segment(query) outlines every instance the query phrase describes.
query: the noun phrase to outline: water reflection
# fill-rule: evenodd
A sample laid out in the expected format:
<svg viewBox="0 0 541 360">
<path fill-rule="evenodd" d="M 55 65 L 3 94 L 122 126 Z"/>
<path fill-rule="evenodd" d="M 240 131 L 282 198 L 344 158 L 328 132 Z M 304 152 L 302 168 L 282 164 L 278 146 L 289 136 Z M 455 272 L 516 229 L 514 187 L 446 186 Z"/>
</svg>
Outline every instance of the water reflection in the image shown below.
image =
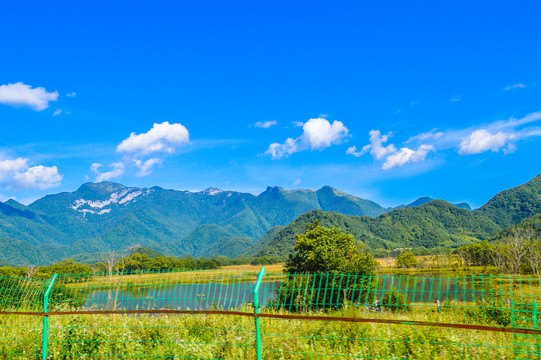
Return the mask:
<svg viewBox="0 0 541 360">
<path fill-rule="evenodd" d="M 219 309 L 230 310 L 253 302 L 253 290 L 256 283 L 248 282 L 247 283 L 225 284 L 216 283 L 177 285 L 163 288 L 157 287 L 149 287 L 101 291 L 95 291 L 90 294 L 87 300 L 86 307 L 94 309 L 101 309 L 148 310 L 152 309 L 199 310 Z M 435 277 L 432 273 L 425 277 L 412 277 L 406 276 L 384 275 L 370 279 L 369 287 L 375 298 L 382 299 L 387 291 L 397 290 L 404 294 L 411 303 L 434 303 L 438 300 L 451 300 L 459 302 L 468 302 L 483 298 L 491 291 L 489 280 L 485 281 L 481 277 L 476 279 L 460 277 L 451 278 L 447 277 Z M 259 295 L 259 302 L 263 307 L 277 298 L 277 291 L 282 283 L 280 280 L 261 283 Z M 288 289 L 294 291 L 304 292 L 306 289 Z"/>
<path fill-rule="evenodd" d="M 166 288 L 148 287 L 130 291 L 126 289 L 102 291 L 95 291 L 90 294 L 87 300 L 86 307 L 93 309 L 112 309 L 135 310 L 164 309 L 187 310 L 205 310 L 218 308 L 226 311 L 253 302 L 253 291 L 255 283 L 246 283 L 230 285 L 213 283 L 201 284 L 175 285 Z M 276 289 L 280 286 L 280 282 L 263 282 L 260 287 L 259 300 L 261 305 L 265 305 L 276 298 Z"/>
</svg>

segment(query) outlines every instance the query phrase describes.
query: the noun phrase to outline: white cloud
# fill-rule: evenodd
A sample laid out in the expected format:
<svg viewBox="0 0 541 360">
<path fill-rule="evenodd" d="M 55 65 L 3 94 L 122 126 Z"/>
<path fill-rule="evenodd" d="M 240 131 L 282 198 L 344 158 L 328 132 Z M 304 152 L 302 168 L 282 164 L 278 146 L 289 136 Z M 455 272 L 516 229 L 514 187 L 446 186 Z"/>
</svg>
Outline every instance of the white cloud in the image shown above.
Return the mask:
<svg viewBox="0 0 541 360">
<path fill-rule="evenodd" d="M 292 122 L 293 126 L 297 127 L 301 127 L 305 124 L 303 122 L 295 121 L 297 122 Z"/>
<path fill-rule="evenodd" d="M 296 186 L 300 184 L 301 183 L 301 179 L 297 179 L 293 182 L 293 186 Z"/>
<path fill-rule="evenodd" d="M 526 126 L 532 123 L 541 120 L 541 112 L 535 112 L 518 119 L 512 117 L 507 120 L 497 121 L 479 128 L 473 128 L 456 131 L 449 131 L 445 138 L 451 139 L 455 139 L 458 144 L 458 154 L 477 154 L 488 151 L 497 152 L 501 150 L 505 153 L 512 153 L 517 147 L 516 143 L 520 140 L 536 136 L 541 136 L 541 128 L 533 126 Z"/>
<path fill-rule="evenodd" d="M 59 95 L 57 91 L 53 92 L 47 92 L 45 88 L 40 87 L 34 88 L 21 82 L 13 84 L 1 85 L 0 88 L 0 103 L 12 106 L 27 106 L 37 111 L 42 111 L 48 107 L 50 101 L 56 101 Z"/>
<path fill-rule="evenodd" d="M 363 154 L 367 152 L 362 150 L 358 152 L 356 146 L 351 146 L 353 147 L 349 147 L 346 151 L 347 156 L 348 155 L 352 155 L 356 157 L 359 157 L 363 155 Z"/>
<path fill-rule="evenodd" d="M 58 173 L 58 169 L 56 166 L 48 167 L 39 165 L 28 168 L 26 171 L 15 174 L 14 178 L 16 186 L 22 188 L 41 189 L 41 190 L 53 187 L 59 186 L 63 176 Z"/>
<path fill-rule="evenodd" d="M 160 124 L 154 123 L 153 127 L 148 132 L 140 134 L 131 133 L 129 137 L 121 142 L 117 147 L 117 152 L 126 153 L 133 153 L 145 155 L 156 152 L 163 152 L 170 153 L 174 152 L 175 147 L 187 143 L 189 140 L 189 132 L 184 126 L 179 123 L 169 124 L 169 122 L 164 122 Z"/>
<path fill-rule="evenodd" d="M 288 156 L 298 151 L 298 143 L 297 139 L 287 138 L 284 144 L 276 143 L 272 143 L 269 147 L 265 153 L 271 155 L 273 159 L 278 159 L 283 157 Z"/>
<path fill-rule="evenodd" d="M 397 166 L 402 166 L 407 163 L 414 162 L 420 162 L 425 160 L 427 155 L 431 151 L 435 151 L 435 148 L 431 145 L 421 145 L 417 150 L 413 150 L 406 147 L 401 148 L 398 152 L 392 154 L 387 157 L 383 165 L 382 169 L 387 170 Z"/>
<path fill-rule="evenodd" d="M 60 109 L 58 109 L 54 111 L 52 116 L 57 116 L 61 114 L 62 112 L 62 110 Z"/>
<path fill-rule="evenodd" d="M 303 141 L 307 142 L 310 146 L 312 150 L 317 149 L 324 149 L 334 144 L 338 144 L 342 142 L 348 134 L 348 129 L 339 121 L 335 121 L 331 124 L 327 119 L 321 118 L 314 118 L 308 120 L 303 126 L 304 133 L 301 137 Z"/>
<path fill-rule="evenodd" d="M 57 166 L 48 167 L 40 165 L 30 167 L 26 158 L 18 158 L 13 160 L 10 159 L 0 160 L 0 183 L 10 189 L 39 189 L 41 190 L 53 187 L 59 186 L 63 176 L 59 174 Z"/>
<path fill-rule="evenodd" d="M 145 161 L 137 160 L 134 161 L 135 165 L 137 166 L 139 170 L 136 175 L 140 177 L 142 177 L 150 174 L 151 173 L 151 169 L 154 165 L 163 163 L 162 162 L 162 160 L 158 158 L 152 158 Z"/>
<path fill-rule="evenodd" d="M 412 137 L 405 142 L 405 143 L 409 143 L 415 141 L 422 141 L 437 140 L 441 138 L 444 134 L 444 132 L 440 131 L 437 129 L 433 129 L 427 132 L 423 133 L 422 133 Z"/>
<path fill-rule="evenodd" d="M 496 121 L 488 124 L 478 125 L 462 129 L 450 129 L 443 131 L 435 129 L 428 132 L 419 134 L 410 138 L 406 143 L 429 144 L 433 145 L 436 149 L 440 150 L 457 149 L 459 154 L 476 154 L 488 151 L 496 152 L 502 149 L 505 154 L 511 152 L 516 149 L 518 141 L 535 136 L 541 136 L 541 128 L 537 127 L 533 123 L 541 120 L 541 110 L 527 115 L 521 118 L 510 117 L 509 119 Z"/>
<path fill-rule="evenodd" d="M 28 168 L 28 159 L 20 158 L 12 160 L 8 159 L 4 160 L 0 160 L 0 183 L 4 183 L 9 180 L 17 173 L 24 171 Z"/>
<path fill-rule="evenodd" d="M 117 152 L 125 154 L 121 162 L 111 164 L 111 171 L 100 173 L 101 164 L 96 163 L 91 166 L 91 171 L 98 175 L 96 181 L 102 181 L 117 178 L 123 175 L 129 167 L 133 167 L 137 168 L 136 176 L 140 177 L 148 175 L 152 172 L 152 169 L 155 165 L 163 163 L 161 158 L 155 156 L 159 153 L 171 154 L 180 146 L 189 142 L 189 133 L 187 129 L 179 123 L 174 123 L 164 122 L 160 124 L 154 123 L 152 128 L 148 132 L 140 134 L 132 133 L 117 146 Z M 149 159 L 143 159 L 151 154 L 155 155 Z"/>
<path fill-rule="evenodd" d="M 277 122 L 276 120 L 272 120 L 270 121 L 261 122 L 257 122 L 253 125 L 256 127 L 263 128 L 265 128 L 265 129 L 277 124 Z"/>
<path fill-rule="evenodd" d="M 366 145 L 358 152 L 355 146 L 349 148 L 345 153 L 357 157 L 359 157 L 368 152 L 377 160 L 381 160 L 385 159 L 382 169 L 386 170 L 404 165 L 411 162 L 420 162 L 425 160 L 430 151 L 435 151 L 434 146 L 425 144 L 421 145 L 417 150 L 413 150 L 407 147 L 403 147 L 398 151 L 394 144 L 384 145 L 392 135 L 391 131 L 385 135 L 381 135 L 380 130 L 371 130 L 369 133 L 370 144 Z"/>
<path fill-rule="evenodd" d="M 516 146 L 511 142 L 517 139 L 517 135 L 512 133 L 508 133 L 500 131 L 494 134 L 484 129 L 480 129 L 472 132 L 470 135 L 463 139 L 459 146 L 458 154 L 478 154 L 487 151 L 491 151 L 496 152 L 503 148 L 505 152 L 513 152 Z"/>
<path fill-rule="evenodd" d="M 302 125 L 303 129 L 303 134 L 297 138 L 288 138 L 283 144 L 277 143 L 271 144 L 265 153 L 271 155 L 273 159 L 281 158 L 303 150 L 322 150 L 334 144 L 340 144 L 347 136 L 349 131 L 341 121 L 335 121 L 331 124 L 328 120 L 320 117 L 310 119 Z"/>
<path fill-rule="evenodd" d="M 502 91 L 508 91 L 514 89 L 521 88 L 525 88 L 528 86 L 525 84 L 521 83 L 518 83 L 502 88 Z"/>
<path fill-rule="evenodd" d="M 99 173 L 99 170 L 103 165 L 99 163 L 93 163 L 90 168 L 91 170 L 91 172 L 95 173 Z"/>
<path fill-rule="evenodd" d="M 522 118 L 516 119 L 513 117 L 507 120 L 499 121 L 493 123 L 485 127 L 487 128 L 496 130 L 514 128 L 531 123 L 536 121 L 541 120 L 541 111 L 528 114 Z"/>
<path fill-rule="evenodd" d="M 365 153 L 370 151 L 370 153 L 375 159 L 380 160 L 391 154 L 395 153 L 397 151 L 395 145 L 391 144 L 387 146 L 382 145 L 387 142 L 392 135 L 391 131 L 385 135 L 381 135 L 380 130 L 372 130 L 369 132 L 370 138 L 370 144 L 364 146 L 361 153 Z"/>
<path fill-rule="evenodd" d="M 450 101 L 453 102 L 459 102 L 461 99 L 461 97 L 457 96 L 455 96 L 451 98 Z"/>
<path fill-rule="evenodd" d="M 99 163 L 93 163 L 91 166 L 91 171 L 97 175 L 95 182 L 100 182 L 118 178 L 124 174 L 125 167 L 122 162 L 117 162 L 110 165 L 111 170 L 103 173 L 99 170 L 104 166 Z"/>
<path fill-rule="evenodd" d="M 67 93 L 66 96 L 69 97 L 75 97 L 76 96 L 76 92 L 69 92 L 71 93 Z"/>
</svg>

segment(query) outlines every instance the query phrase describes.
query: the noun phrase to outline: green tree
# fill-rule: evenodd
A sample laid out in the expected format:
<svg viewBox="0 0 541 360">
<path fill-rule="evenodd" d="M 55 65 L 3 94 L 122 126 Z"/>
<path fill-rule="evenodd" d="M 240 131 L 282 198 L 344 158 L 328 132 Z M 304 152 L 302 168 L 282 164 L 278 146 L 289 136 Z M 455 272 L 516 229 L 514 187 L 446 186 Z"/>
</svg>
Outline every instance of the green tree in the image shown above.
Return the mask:
<svg viewBox="0 0 541 360">
<path fill-rule="evenodd" d="M 153 261 L 147 254 L 135 253 L 129 257 L 125 263 L 125 271 L 132 272 L 151 269 Z"/>
<path fill-rule="evenodd" d="M 89 274 L 93 272 L 89 265 L 76 262 L 72 259 L 63 259 L 62 261 L 52 264 L 54 265 L 40 267 L 33 277 L 40 279 L 48 279 L 52 277 L 55 273 L 59 274 L 68 275 L 80 275 Z M 76 281 L 76 276 L 71 280 Z"/>
<path fill-rule="evenodd" d="M 412 268 L 417 266 L 417 260 L 413 253 L 410 251 L 404 251 L 399 254 L 396 259 L 396 267 L 401 268 Z"/>
<path fill-rule="evenodd" d="M 458 247 L 457 252 L 467 266 L 487 266 L 493 264 L 493 254 L 495 250 L 493 245 L 487 242 L 482 242 Z"/>
<path fill-rule="evenodd" d="M 339 229 L 331 229 L 320 226 L 317 220 L 312 224 L 307 225 L 305 234 L 297 235 L 293 254 L 289 258 L 286 263 L 286 271 L 290 274 L 278 290 L 278 297 L 275 302 L 278 308 L 284 308 L 291 312 L 327 309 L 339 309 L 347 303 L 366 303 L 373 294 L 369 294 L 366 288 L 367 281 L 356 281 L 352 279 L 357 275 L 372 276 L 376 267 L 376 262 L 373 256 L 357 244 L 352 235 L 341 233 Z"/>
<path fill-rule="evenodd" d="M 337 228 L 331 229 L 320 226 L 319 221 L 317 220 L 313 223 L 307 225 L 305 234 L 296 235 L 296 243 L 294 247 L 294 253 L 290 255 L 286 263 L 285 268 L 288 273 L 309 273 L 338 272 L 362 275 L 370 275 L 374 273 L 376 266 L 376 262 L 374 258 L 367 250 L 360 247 L 352 235 L 343 233 Z"/>
</svg>

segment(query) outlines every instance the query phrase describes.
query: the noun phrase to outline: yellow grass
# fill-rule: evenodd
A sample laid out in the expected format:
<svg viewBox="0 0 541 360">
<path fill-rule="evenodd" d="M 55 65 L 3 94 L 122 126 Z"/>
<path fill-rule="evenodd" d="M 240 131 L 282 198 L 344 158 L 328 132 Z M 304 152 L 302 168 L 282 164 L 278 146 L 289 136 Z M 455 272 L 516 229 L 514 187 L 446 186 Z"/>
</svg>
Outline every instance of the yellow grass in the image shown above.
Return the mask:
<svg viewBox="0 0 541 360">
<path fill-rule="evenodd" d="M 284 270 L 284 263 L 278 263 L 280 264 L 262 265 L 239 265 L 225 266 L 221 268 L 224 270 L 237 270 L 246 271 L 259 272 L 259 271 L 263 266 L 265 269 L 265 273 L 269 274 L 270 273 L 282 273 Z"/>
<path fill-rule="evenodd" d="M 183 271 L 178 271 L 166 273 L 155 272 L 124 275 L 113 275 L 110 279 L 108 275 L 99 275 L 93 276 L 92 280 L 72 283 L 70 286 L 81 288 L 86 287 L 112 288 L 120 286 L 138 287 L 168 285 L 173 284 L 193 284 L 216 283 L 234 283 L 255 281 L 258 273 L 262 266 L 244 265 L 239 265 L 235 266 L 227 266 L 217 270 Z M 283 264 L 264 265 L 266 274 L 272 275 L 265 277 L 264 281 L 273 281 L 279 279 L 276 275 L 282 272 L 283 268 Z"/>
</svg>

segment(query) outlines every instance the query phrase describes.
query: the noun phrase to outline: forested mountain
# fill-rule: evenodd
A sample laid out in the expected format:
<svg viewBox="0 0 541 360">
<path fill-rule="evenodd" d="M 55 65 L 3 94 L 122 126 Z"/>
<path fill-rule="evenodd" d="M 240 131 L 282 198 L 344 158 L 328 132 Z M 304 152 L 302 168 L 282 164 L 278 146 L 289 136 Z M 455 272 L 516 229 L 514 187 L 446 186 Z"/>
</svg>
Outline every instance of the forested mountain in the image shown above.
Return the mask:
<svg viewBox="0 0 541 360">
<path fill-rule="evenodd" d="M 146 188 L 127 187 L 120 184 L 109 182 L 83 184 L 78 190 L 46 196 L 27 206 L 12 200 L 0 203 L 0 259 L 15 264 L 46 264 L 68 257 L 88 261 L 97 259 L 97 254 L 113 250 L 125 250 L 134 245 L 149 247 L 166 255 L 189 255 L 198 257 L 250 255 L 287 255 L 291 250 L 296 234 L 303 233 L 307 223 L 319 219 L 323 226 L 338 227 L 373 249 L 404 247 L 433 249 L 459 246 L 475 241 L 491 239 L 503 229 L 517 224 L 528 217 L 535 225 L 540 220 L 532 215 L 541 213 L 541 174 L 527 183 L 497 194 L 478 210 L 472 212 L 466 203 L 453 205 L 444 201 L 423 197 L 409 204 L 387 209 L 371 201 L 355 197 L 327 186 L 317 190 L 287 190 L 277 187 L 269 187 L 259 195 L 210 188 L 199 192 L 171 190 L 158 187 Z"/>
<path fill-rule="evenodd" d="M 410 248 L 455 248 L 475 241 L 486 240 L 498 233 L 502 229 L 489 219 L 467 210 L 459 208 L 442 200 L 435 200 L 416 207 L 406 207 L 388 212 L 375 218 L 364 216 L 352 216 L 331 212 L 316 210 L 303 214 L 290 224 L 280 230 L 255 256 L 283 256 L 291 253 L 295 240 L 295 235 L 303 233 L 307 224 L 313 222 L 317 219 L 325 227 L 338 227 L 343 231 L 351 234 L 357 239 L 372 249 L 391 249 L 399 247 Z"/>
<path fill-rule="evenodd" d="M 259 195 L 210 188 L 200 192 L 169 190 L 158 187 L 146 188 L 136 188 L 110 182 L 84 184 L 76 191 L 45 196 L 26 207 L 12 199 L 0 204 L 0 259 L 21 264 L 45 264 L 70 256 L 80 257 L 84 253 L 93 253 L 125 249 L 136 244 L 150 247 L 166 254 L 202 256 L 222 255 L 236 256 L 245 251 L 275 226 L 285 226 L 302 213 L 315 209 L 332 210 L 352 215 L 378 215 L 387 210 L 372 201 L 358 198 L 326 186 L 317 191 L 307 190 L 287 190 L 277 187 L 269 187 Z"/>
<path fill-rule="evenodd" d="M 500 240 L 507 237 L 512 236 L 516 232 L 524 234 L 528 232 L 524 230 L 533 230 L 533 235 L 536 237 L 541 239 L 541 213 L 536 215 L 532 216 L 523 220 L 518 224 L 510 227 L 503 230 L 496 236 L 494 240 Z"/>
<path fill-rule="evenodd" d="M 394 209 L 398 209 L 406 207 L 414 207 L 419 206 L 437 199 L 434 199 L 430 197 L 424 196 L 426 197 L 421 197 L 412 202 L 406 205 L 401 205 L 394 208 Z M 461 202 L 463 203 L 457 203 L 453 204 L 454 206 L 468 210 L 472 210 L 470 205 L 465 202 Z"/>
<path fill-rule="evenodd" d="M 488 217 L 503 228 L 517 224 L 522 220 L 537 214 L 541 213 L 541 173 L 534 178 L 526 183 L 521 185 L 501 192 L 496 195 L 480 208 L 477 211 L 478 213 Z"/>
<path fill-rule="evenodd" d="M 468 204 L 464 203 L 453 205 L 441 200 L 433 200 L 428 197 L 422 197 L 407 205 L 402 205 L 376 218 L 348 216 L 331 212 L 313 211 L 302 215 L 271 238 L 266 235 L 264 244 L 259 243 L 259 248 L 255 255 L 260 256 L 268 255 L 281 256 L 289 254 L 295 241 L 295 235 L 303 233 L 306 224 L 318 219 L 323 226 L 336 227 L 352 235 L 372 249 L 390 249 L 398 247 L 425 248 L 441 248 L 456 247 L 475 241 L 501 238 L 513 230 L 514 224 L 519 228 L 527 226 L 541 232 L 541 215 L 541 174 L 524 184 L 498 193 L 479 209 L 471 212 Z"/>
</svg>

